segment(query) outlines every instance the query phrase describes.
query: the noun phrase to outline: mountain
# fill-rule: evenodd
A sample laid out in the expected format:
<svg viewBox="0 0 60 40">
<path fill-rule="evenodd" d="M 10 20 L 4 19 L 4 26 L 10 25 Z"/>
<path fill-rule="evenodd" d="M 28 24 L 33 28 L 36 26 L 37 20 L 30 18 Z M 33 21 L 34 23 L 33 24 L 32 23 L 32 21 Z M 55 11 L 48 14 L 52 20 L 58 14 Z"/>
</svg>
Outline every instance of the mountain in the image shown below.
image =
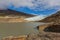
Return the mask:
<svg viewBox="0 0 60 40">
<path fill-rule="evenodd" d="M 36 15 L 27 14 L 23 12 L 19 12 L 14 10 L 7 9 L 9 10 L 0 10 L 0 22 L 27 22 L 27 20 L 23 20 L 26 18 L 35 16 Z"/>
<path fill-rule="evenodd" d="M 58 12 L 49 16 L 42 20 L 39 21 L 41 22 L 49 22 L 56 23 L 60 23 L 60 11 L 58 11 Z"/>
<path fill-rule="evenodd" d="M 9 10 L 0 10 L 0 16 L 22 16 L 29 17 L 33 17 L 34 15 L 23 13 L 25 12 L 20 12 L 13 10 L 7 9 Z"/>
</svg>

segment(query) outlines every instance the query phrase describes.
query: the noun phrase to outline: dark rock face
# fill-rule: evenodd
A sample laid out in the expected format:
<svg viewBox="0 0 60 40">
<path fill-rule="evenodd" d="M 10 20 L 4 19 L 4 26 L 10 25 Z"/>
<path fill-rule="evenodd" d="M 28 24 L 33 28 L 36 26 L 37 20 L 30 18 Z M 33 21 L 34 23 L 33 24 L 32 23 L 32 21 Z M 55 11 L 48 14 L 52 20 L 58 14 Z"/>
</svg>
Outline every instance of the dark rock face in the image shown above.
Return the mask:
<svg viewBox="0 0 60 40">
<path fill-rule="evenodd" d="M 27 40 L 60 40 L 60 33 L 41 33 L 37 34 L 30 34 L 28 35 Z"/>
<path fill-rule="evenodd" d="M 60 25 L 51 25 L 49 26 L 43 30 L 46 32 L 53 32 L 60 33 Z"/>
</svg>

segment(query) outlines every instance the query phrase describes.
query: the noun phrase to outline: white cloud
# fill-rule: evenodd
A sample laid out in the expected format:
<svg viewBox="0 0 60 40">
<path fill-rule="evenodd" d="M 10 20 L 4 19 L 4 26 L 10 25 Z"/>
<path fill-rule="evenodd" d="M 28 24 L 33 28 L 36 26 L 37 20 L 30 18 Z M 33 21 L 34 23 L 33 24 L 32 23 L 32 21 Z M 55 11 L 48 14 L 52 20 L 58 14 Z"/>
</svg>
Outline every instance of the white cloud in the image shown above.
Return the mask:
<svg viewBox="0 0 60 40">
<path fill-rule="evenodd" d="M 3 10 L 8 8 L 10 1 L 8 0 L 0 0 L 0 10 L 2 10 L 3 8 Z"/>
<path fill-rule="evenodd" d="M 10 3 L 16 7 L 18 8 L 19 7 L 29 7 L 29 8 L 33 6 L 32 0 L 0 0 L 0 9 L 7 9 Z"/>
<path fill-rule="evenodd" d="M 51 6 L 60 6 L 60 0 L 50 0 L 52 1 L 48 1 L 48 2 L 50 5 Z"/>
<path fill-rule="evenodd" d="M 36 10 L 42 11 L 46 9 L 50 9 L 52 7 L 59 6 L 60 7 L 60 0 L 0 0 L 0 9 L 7 9 L 10 3 L 14 5 L 14 6 L 18 8 L 19 7 L 27 7 L 31 9 Z M 59 8 L 59 9 L 60 9 L 60 8 Z"/>
<path fill-rule="evenodd" d="M 38 0 L 34 3 L 34 7 L 32 9 L 39 11 L 42 11 L 48 9 L 48 10 L 55 7 L 55 9 L 59 9 L 60 9 L 60 4 L 60 0 Z M 58 7 L 59 7 L 59 8 L 58 8 Z"/>
<path fill-rule="evenodd" d="M 32 0 L 11 0 L 12 4 L 17 7 L 23 6 L 24 7 L 28 6 L 26 7 L 32 7 L 33 5 Z"/>
</svg>

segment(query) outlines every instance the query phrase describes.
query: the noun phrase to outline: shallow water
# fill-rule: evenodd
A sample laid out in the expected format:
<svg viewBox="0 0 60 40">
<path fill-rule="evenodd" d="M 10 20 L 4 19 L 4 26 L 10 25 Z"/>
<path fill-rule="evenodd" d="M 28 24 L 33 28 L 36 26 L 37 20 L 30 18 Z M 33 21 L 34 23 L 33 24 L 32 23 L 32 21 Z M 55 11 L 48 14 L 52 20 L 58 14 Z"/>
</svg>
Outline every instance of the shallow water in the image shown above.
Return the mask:
<svg viewBox="0 0 60 40">
<path fill-rule="evenodd" d="M 23 22 L 21 23 L 0 23 L 0 39 L 4 37 L 11 36 L 17 36 L 22 35 L 26 35 L 30 33 L 34 33 L 33 32 L 37 33 L 38 31 L 36 28 L 36 26 L 43 24 L 44 23 L 34 22 L 29 22 L 31 23 L 25 22 L 26 23 Z"/>
</svg>

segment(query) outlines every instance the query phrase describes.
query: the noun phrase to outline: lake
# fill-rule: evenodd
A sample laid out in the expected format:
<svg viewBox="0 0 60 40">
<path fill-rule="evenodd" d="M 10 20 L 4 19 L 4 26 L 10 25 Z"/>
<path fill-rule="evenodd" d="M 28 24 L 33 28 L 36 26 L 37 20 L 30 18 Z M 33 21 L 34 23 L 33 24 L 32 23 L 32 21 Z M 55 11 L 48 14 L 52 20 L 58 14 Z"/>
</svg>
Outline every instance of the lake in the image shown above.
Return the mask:
<svg viewBox="0 0 60 40">
<path fill-rule="evenodd" d="M 15 36 L 26 35 L 30 33 L 35 33 L 33 32 L 37 33 L 39 31 L 35 28 L 39 25 L 43 24 L 45 23 L 35 22 L 23 22 L 21 23 L 0 23 L 0 39 L 4 37 L 11 36 Z"/>
</svg>

